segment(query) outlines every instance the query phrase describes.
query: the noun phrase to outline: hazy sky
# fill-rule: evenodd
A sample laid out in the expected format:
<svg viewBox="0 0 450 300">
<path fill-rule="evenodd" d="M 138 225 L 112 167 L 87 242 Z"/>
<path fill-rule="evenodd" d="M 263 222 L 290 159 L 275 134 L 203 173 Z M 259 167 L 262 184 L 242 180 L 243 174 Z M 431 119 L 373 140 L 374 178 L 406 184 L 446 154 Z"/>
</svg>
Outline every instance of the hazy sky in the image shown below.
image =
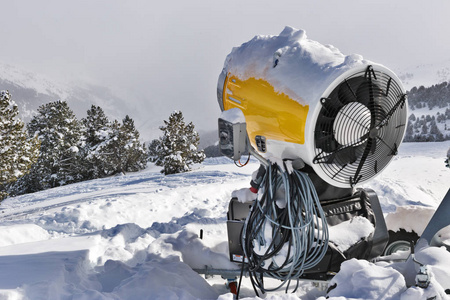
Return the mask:
<svg viewBox="0 0 450 300">
<path fill-rule="evenodd" d="M 214 129 L 220 112 L 216 97 L 217 80 L 226 56 L 233 48 L 259 34 L 270 35 L 279 34 L 286 25 L 305 30 L 309 38 L 325 44 L 333 44 L 345 54 L 357 53 L 368 59 L 385 65 L 393 69 L 450 59 L 450 0 L 417 1 L 411 0 L 387 0 L 367 1 L 361 0 L 273 1 L 254 0 L 250 1 L 180 0 L 115 1 L 111 0 L 65 1 L 61 0 L 41 1 L 0 0 L 1 7 L 0 30 L 1 35 L 0 62 L 14 65 L 55 78 L 88 80 L 120 91 L 127 96 L 128 105 L 135 108 L 137 124 L 146 122 L 157 125 L 174 110 L 182 110 L 187 121 L 193 121 L 197 129 Z"/>
</svg>

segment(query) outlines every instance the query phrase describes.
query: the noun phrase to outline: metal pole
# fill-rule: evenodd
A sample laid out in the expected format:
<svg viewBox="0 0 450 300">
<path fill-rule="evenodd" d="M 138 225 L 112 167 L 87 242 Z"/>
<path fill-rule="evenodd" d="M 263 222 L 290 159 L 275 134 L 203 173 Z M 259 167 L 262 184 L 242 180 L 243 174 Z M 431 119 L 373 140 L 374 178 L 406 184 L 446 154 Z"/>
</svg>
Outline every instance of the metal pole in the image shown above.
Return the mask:
<svg viewBox="0 0 450 300">
<path fill-rule="evenodd" d="M 424 239 L 429 244 L 436 233 L 443 228 L 450 225 L 450 188 L 446 195 L 440 204 L 438 208 L 422 234 L 420 240 Z"/>
</svg>

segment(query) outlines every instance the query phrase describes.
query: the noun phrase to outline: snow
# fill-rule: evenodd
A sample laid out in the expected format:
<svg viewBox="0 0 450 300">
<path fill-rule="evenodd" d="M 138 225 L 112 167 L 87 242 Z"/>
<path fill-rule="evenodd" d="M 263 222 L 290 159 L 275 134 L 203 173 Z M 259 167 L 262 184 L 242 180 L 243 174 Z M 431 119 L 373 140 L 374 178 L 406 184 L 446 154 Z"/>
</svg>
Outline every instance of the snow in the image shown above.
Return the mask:
<svg viewBox="0 0 450 300">
<path fill-rule="evenodd" d="M 384 212 L 394 212 L 398 206 L 412 205 L 416 205 L 436 208 L 446 193 L 450 185 L 450 174 L 444 163 L 446 153 L 450 146 L 450 141 L 439 143 L 424 143 L 423 145 L 419 143 L 403 143 L 398 150 L 400 154 L 391 161 L 396 167 L 389 167 L 378 176 L 362 187 L 374 189 L 380 199 Z"/>
<path fill-rule="evenodd" d="M 0 207 L 0 299 L 233 299 L 220 275 L 206 278 L 192 270 L 201 268 L 230 269 L 238 270 L 239 266 L 229 261 L 226 224 L 226 214 L 229 200 L 234 190 L 248 190 L 253 173 L 260 166 L 253 158 L 245 168 L 237 168 L 231 160 L 222 157 L 207 160 L 190 172 L 165 176 L 159 173 L 160 167 L 151 166 L 140 172 L 74 184 L 4 200 Z M 424 228 L 429 216 L 437 207 L 450 186 L 450 171 L 444 163 L 450 142 L 437 143 L 407 143 L 400 147 L 399 154 L 382 174 L 364 186 L 375 190 L 379 197 L 390 228 Z M 327 295 L 332 299 L 386 299 L 405 300 L 430 298 L 449 299 L 444 290 L 450 288 L 450 253 L 444 248 L 420 246 L 415 255 L 417 260 L 427 265 L 432 277 L 428 289 L 413 287 L 417 264 L 411 262 L 390 264 L 383 262 L 372 263 L 353 259 L 344 263 L 341 270 L 329 284 L 337 286 Z M 325 299 L 326 290 L 318 289 L 308 282 L 301 282 L 295 294 L 285 294 L 283 290 L 259 296 L 266 299 Z M 343 224 L 335 236 L 345 238 L 348 226 L 359 227 L 353 240 L 368 234 L 370 227 L 362 220 L 354 219 L 352 224 Z M 244 276 L 241 289 L 241 299 L 262 299 L 255 296 L 250 280 Z M 446 230 L 440 236 L 445 240 L 450 238 Z M 280 282 L 267 280 L 275 287 Z"/>
<path fill-rule="evenodd" d="M 404 220 L 410 219 L 415 220 L 425 220 L 429 221 L 432 217 L 435 211 L 435 208 L 429 207 L 408 205 L 406 206 L 401 206 L 397 207 L 395 212 L 388 214 L 385 219 L 387 224 L 388 228 L 394 231 L 398 231 L 401 227 L 402 228 L 409 232 L 413 231 L 420 235 L 421 235 L 425 228 L 427 223 L 425 222 L 409 222 L 405 224 Z"/>
<path fill-rule="evenodd" d="M 4 247 L 10 245 L 19 244 L 36 241 L 50 239 L 50 234 L 45 230 L 41 227 L 34 224 L 15 224 L 17 225 L 3 226 L 0 227 L 0 247 Z"/>
<path fill-rule="evenodd" d="M 329 293 L 329 300 L 340 300 L 344 298 L 355 299 L 398 299 L 401 294 L 406 291 L 405 280 L 401 273 L 389 267 L 384 267 L 375 265 L 366 261 L 352 259 L 341 264 L 341 271 L 333 279 L 330 283 L 330 287 L 336 284 L 336 288 Z"/>
<path fill-rule="evenodd" d="M 233 124 L 240 123 L 244 123 L 246 122 L 245 117 L 242 111 L 238 108 L 231 108 L 231 109 L 224 111 L 221 113 L 220 118 L 229 122 Z"/>
<path fill-rule="evenodd" d="M 404 85 L 408 90 L 414 87 L 418 87 L 423 86 L 427 87 L 447 81 L 450 81 L 450 59 L 446 59 L 441 61 L 426 64 L 422 64 L 398 70 L 399 77 Z"/>
<path fill-rule="evenodd" d="M 368 236 L 374 232 L 374 227 L 370 221 L 363 217 L 357 217 L 341 223 L 335 226 L 331 226 L 328 228 L 329 232 L 329 236 L 330 241 L 336 244 L 338 249 L 343 252 L 348 249 L 358 241 Z"/>
<path fill-rule="evenodd" d="M 244 188 L 233 191 L 231 196 L 237 198 L 239 202 L 243 203 L 250 202 L 257 199 L 257 194 L 252 192 L 249 187 L 246 187 Z"/>
<path fill-rule="evenodd" d="M 33 73 L 5 63 L 0 63 L 0 68 L 4 74 L 6 75 L 2 77 L 8 79 L 6 80 L 19 86 L 24 86 L 34 90 L 38 93 L 45 94 L 49 93 L 58 94 L 61 99 L 68 98 L 69 94 L 68 90 L 69 90 L 68 84 L 60 81 L 50 80 L 44 76 L 39 74 Z"/>
<path fill-rule="evenodd" d="M 326 88 L 330 86 L 338 77 L 348 71 L 366 66 L 372 63 L 364 59 L 358 54 L 345 55 L 332 45 L 323 45 L 318 42 L 308 39 L 304 30 L 299 30 L 288 26 L 277 36 L 256 36 L 251 40 L 238 47 L 233 48 L 232 52 L 227 56 L 224 67 L 227 72 L 237 76 L 241 81 L 252 77 L 256 79 L 263 78 L 272 84 L 276 92 L 283 93 L 303 105 L 317 102 Z"/>
</svg>

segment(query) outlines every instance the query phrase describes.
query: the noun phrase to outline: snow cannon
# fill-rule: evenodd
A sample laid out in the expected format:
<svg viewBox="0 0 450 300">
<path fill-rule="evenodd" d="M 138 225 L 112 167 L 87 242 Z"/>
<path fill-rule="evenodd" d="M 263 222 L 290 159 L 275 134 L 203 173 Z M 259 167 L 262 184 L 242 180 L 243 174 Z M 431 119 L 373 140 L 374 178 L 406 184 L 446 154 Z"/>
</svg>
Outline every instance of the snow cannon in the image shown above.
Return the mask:
<svg viewBox="0 0 450 300">
<path fill-rule="evenodd" d="M 405 91 L 397 76 L 385 66 L 364 59 L 359 55 L 344 55 L 337 48 L 308 39 L 304 31 L 286 27 L 278 36 L 258 36 L 231 51 L 226 60 L 218 81 L 217 96 L 222 113 L 219 119 L 219 150 L 237 163 L 246 152 L 259 159 L 261 166 L 252 178 L 250 191 L 246 188 L 234 192 L 229 204 L 227 226 L 230 261 L 241 263 L 241 272 L 248 272 L 255 290 L 267 291 L 263 276 L 280 279 L 280 287 L 294 279 L 303 279 L 325 281 L 338 272 L 343 261 L 353 258 L 370 260 L 383 254 L 390 239 L 378 197 L 373 190 L 354 187 L 368 181 L 381 172 L 396 154 L 404 135 L 407 121 L 407 101 Z M 349 231 L 354 231 L 356 238 L 344 241 L 342 237 Z"/>
<path fill-rule="evenodd" d="M 304 31 L 286 27 L 278 36 L 258 36 L 236 48 L 228 55 L 218 82 L 217 94 L 220 107 L 223 112 L 219 120 L 219 143 L 222 153 L 237 161 L 247 149 L 261 160 L 302 160 L 323 180 L 334 187 L 347 188 L 367 182 L 381 172 L 396 154 L 405 132 L 407 121 L 407 102 L 405 90 L 397 76 L 385 66 L 364 59 L 359 55 L 344 55 L 337 48 L 308 39 Z"/>
</svg>

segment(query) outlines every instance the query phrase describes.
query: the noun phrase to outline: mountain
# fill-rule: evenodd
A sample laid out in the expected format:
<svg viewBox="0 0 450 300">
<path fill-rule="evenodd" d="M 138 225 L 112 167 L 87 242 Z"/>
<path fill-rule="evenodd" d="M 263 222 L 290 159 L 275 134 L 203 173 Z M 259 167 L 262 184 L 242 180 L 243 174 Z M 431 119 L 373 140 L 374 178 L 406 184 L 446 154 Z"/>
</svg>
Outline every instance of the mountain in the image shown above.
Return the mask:
<svg viewBox="0 0 450 300">
<path fill-rule="evenodd" d="M 409 90 L 415 87 L 419 88 L 421 86 L 428 87 L 432 85 L 437 84 L 444 82 L 450 82 L 450 59 L 438 62 L 426 64 L 422 64 L 396 70 L 394 70 L 400 79 L 407 90 Z"/>
<path fill-rule="evenodd" d="M 405 141 L 441 141 L 450 139 L 450 59 L 439 62 L 419 65 L 396 71 L 404 86 L 408 93 L 409 113 L 409 118 L 410 122 L 407 129 Z"/>
<path fill-rule="evenodd" d="M 110 90 L 101 86 L 85 83 L 69 83 L 47 78 L 45 76 L 24 70 L 18 67 L 0 63 L 0 90 L 9 90 L 14 101 L 18 104 L 21 117 L 26 122 L 30 120 L 40 105 L 59 100 L 67 101 L 71 108 L 80 119 L 86 115 L 86 111 L 93 105 L 101 106 L 111 120 L 115 119 L 122 120 L 131 109 L 127 107 L 125 99 L 120 98 Z"/>
</svg>

